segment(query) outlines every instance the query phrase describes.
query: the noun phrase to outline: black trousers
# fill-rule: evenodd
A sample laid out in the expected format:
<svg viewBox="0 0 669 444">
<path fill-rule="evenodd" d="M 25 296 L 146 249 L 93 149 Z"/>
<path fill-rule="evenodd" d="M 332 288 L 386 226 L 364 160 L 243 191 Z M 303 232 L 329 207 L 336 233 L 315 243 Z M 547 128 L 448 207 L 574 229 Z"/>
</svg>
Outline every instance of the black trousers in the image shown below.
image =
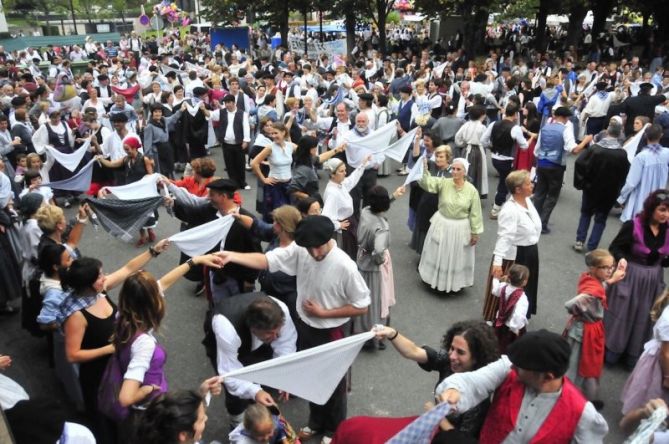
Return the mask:
<svg viewBox="0 0 669 444">
<path fill-rule="evenodd" d="M 370 189 L 377 184 L 378 170 L 370 168 L 365 171 L 357 185 L 351 190 L 350 194 L 353 200 L 354 216 L 356 220 L 359 220 L 361 207 L 367 205 L 367 195 Z"/>
<path fill-rule="evenodd" d="M 502 206 L 506 200 L 508 194 L 508 190 L 506 184 L 506 179 L 509 173 L 513 171 L 513 160 L 501 160 L 493 158 L 492 163 L 494 167 L 499 173 L 499 180 L 495 197 L 494 202 L 498 206 Z"/>
<path fill-rule="evenodd" d="M 341 422 L 346 419 L 347 413 L 347 391 L 346 376 L 339 383 L 332 395 L 324 405 L 320 405 L 309 402 L 310 411 L 308 425 L 311 429 L 323 433 L 328 436 L 332 436 Z M 296 325 L 298 332 L 298 350 L 304 350 L 328 343 L 344 337 L 345 325 L 339 327 L 327 329 L 318 329 L 310 326 L 305 323 L 298 317 L 296 321 Z"/>
<path fill-rule="evenodd" d="M 245 151 L 242 147 L 242 144 L 228 144 L 222 141 L 223 156 L 229 178 L 236 181 L 241 188 L 243 188 L 247 185 L 245 177 Z"/>
<path fill-rule="evenodd" d="M 538 167 L 536 171 L 538 180 L 534 192 L 534 204 L 540 216 L 543 228 L 547 226 L 551 214 L 557 203 L 562 187 L 565 168 L 561 167 Z"/>
</svg>

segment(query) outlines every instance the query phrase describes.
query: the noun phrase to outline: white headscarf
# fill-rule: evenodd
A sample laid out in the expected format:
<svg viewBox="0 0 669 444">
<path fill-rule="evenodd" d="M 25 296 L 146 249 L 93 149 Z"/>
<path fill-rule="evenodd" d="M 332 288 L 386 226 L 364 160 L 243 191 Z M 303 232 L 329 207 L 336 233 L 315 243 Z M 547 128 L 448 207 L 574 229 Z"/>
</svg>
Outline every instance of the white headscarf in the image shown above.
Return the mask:
<svg viewBox="0 0 669 444">
<path fill-rule="evenodd" d="M 460 163 L 463 167 L 465 171 L 465 175 L 468 174 L 469 166 L 470 168 L 470 163 L 464 158 L 459 157 L 452 160 L 451 165 L 456 163 Z"/>
</svg>

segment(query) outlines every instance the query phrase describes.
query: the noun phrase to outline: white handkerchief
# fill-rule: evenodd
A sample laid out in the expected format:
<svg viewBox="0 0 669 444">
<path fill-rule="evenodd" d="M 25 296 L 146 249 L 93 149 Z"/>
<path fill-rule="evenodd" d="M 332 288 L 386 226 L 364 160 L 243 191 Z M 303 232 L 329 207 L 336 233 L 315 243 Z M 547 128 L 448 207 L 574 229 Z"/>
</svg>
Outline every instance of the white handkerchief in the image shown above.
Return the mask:
<svg viewBox="0 0 669 444">
<path fill-rule="evenodd" d="M 80 163 L 83 157 L 88 150 L 90 146 L 90 140 L 88 140 L 78 149 L 72 153 L 67 154 L 63 153 L 52 147 L 46 145 L 46 150 L 48 154 L 52 157 L 60 164 L 70 171 L 72 172 L 75 171 L 77 167 Z"/>
<path fill-rule="evenodd" d="M 234 220 L 234 218 L 230 215 L 216 219 L 207 223 L 176 234 L 170 237 L 169 241 L 185 254 L 192 257 L 204 254 L 212 249 L 219 244 L 223 245 Z"/>
<path fill-rule="evenodd" d="M 104 187 L 110 192 L 115 195 L 118 199 L 125 200 L 139 199 L 159 196 L 157 189 L 157 183 L 160 177 L 160 175 L 156 173 L 144 176 L 141 180 L 126 185 L 110 187 Z"/>
</svg>

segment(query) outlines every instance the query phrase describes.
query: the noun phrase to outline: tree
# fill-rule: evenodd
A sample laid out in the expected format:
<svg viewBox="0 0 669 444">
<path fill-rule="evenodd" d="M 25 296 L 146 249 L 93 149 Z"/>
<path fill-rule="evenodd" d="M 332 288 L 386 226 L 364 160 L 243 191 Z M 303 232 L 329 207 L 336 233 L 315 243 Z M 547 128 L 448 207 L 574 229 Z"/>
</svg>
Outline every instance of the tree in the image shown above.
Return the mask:
<svg viewBox="0 0 669 444">
<path fill-rule="evenodd" d="M 387 55 L 386 40 L 386 26 L 388 14 L 392 11 L 396 0 L 366 0 L 359 3 L 361 4 L 364 10 L 372 20 L 378 31 L 379 35 L 379 48 L 383 56 Z"/>
</svg>

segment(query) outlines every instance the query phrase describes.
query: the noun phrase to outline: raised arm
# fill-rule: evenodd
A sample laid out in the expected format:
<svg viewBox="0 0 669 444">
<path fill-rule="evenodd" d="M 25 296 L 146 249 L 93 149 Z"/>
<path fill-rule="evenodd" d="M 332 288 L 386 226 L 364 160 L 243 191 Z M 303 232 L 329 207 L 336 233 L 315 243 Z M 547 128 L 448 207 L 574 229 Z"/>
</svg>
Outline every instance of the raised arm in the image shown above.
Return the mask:
<svg viewBox="0 0 669 444">
<path fill-rule="evenodd" d="M 105 290 L 110 290 L 121 284 L 129 275 L 139 270 L 154 257 L 165 251 L 169 247 L 169 242 L 167 239 L 163 239 L 154 246 L 129 261 L 124 266 L 107 276 L 105 282 Z"/>
</svg>

